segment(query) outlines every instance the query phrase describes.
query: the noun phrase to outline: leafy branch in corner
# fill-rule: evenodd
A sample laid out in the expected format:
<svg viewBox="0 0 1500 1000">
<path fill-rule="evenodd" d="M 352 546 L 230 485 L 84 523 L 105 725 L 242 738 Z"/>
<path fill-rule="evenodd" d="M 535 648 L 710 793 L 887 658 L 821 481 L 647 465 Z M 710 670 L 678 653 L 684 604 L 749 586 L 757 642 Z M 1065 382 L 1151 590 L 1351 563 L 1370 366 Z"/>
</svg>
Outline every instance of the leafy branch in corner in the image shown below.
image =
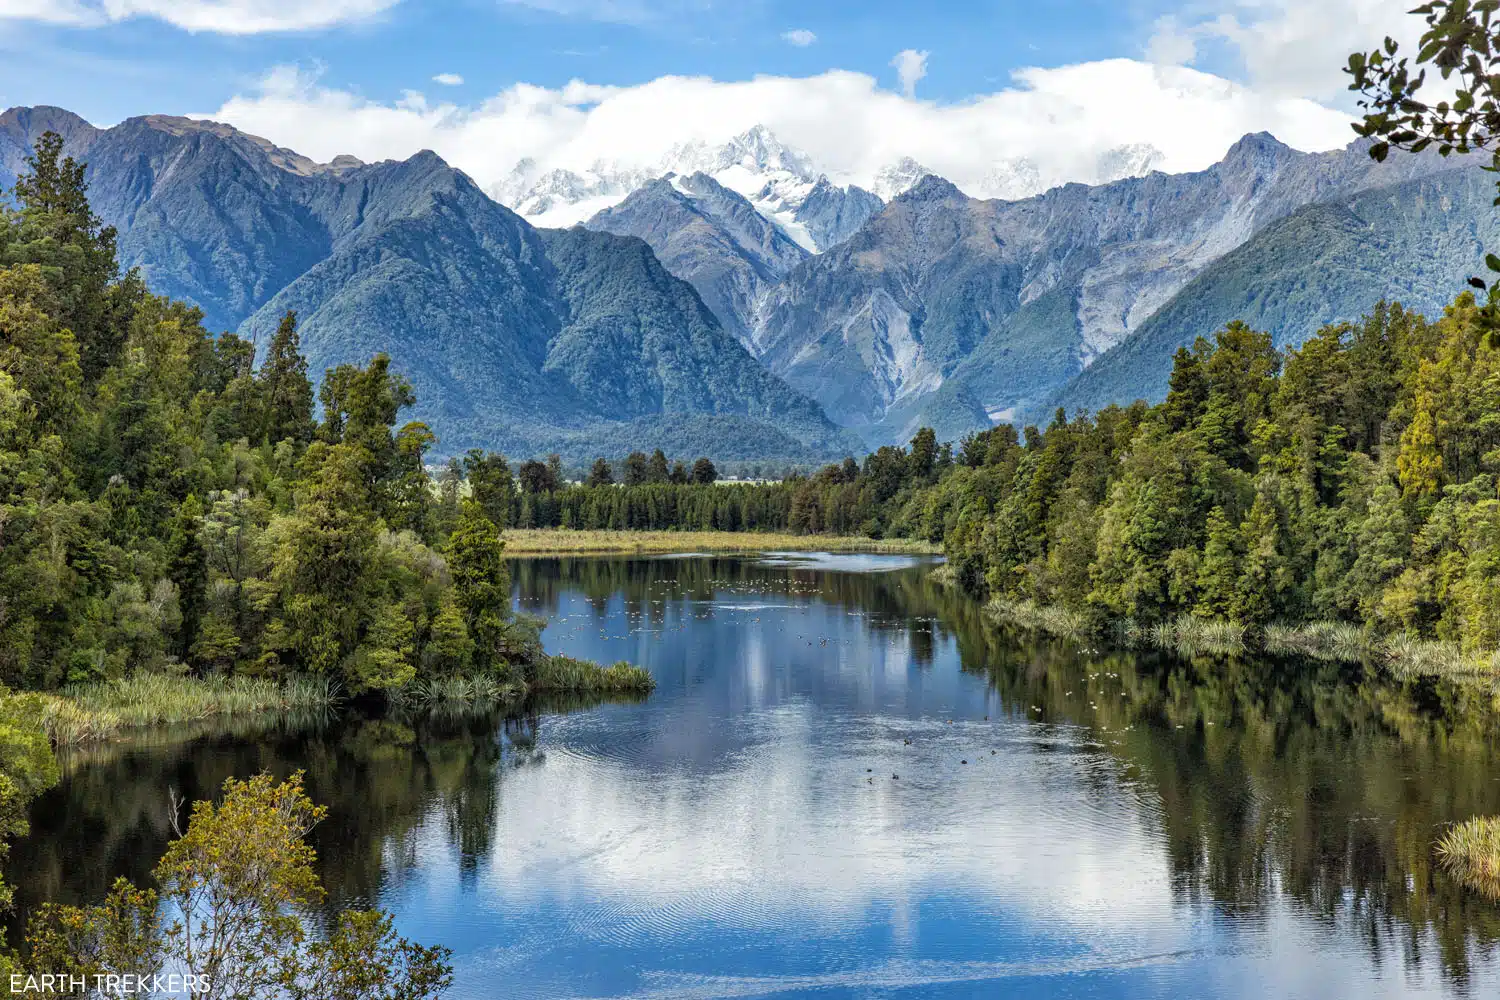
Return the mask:
<svg viewBox="0 0 1500 1000">
<path fill-rule="evenodd" d="M 1392 148 L 1417 153 L 1435 146 L 1441 157 L 1489 149 L 1492 162 L 1483 169 L 1500 173 L 1500 18 L 1500 0 L 1433 0 L 1409 12 L 1424 17 L 1428 28 L 1419 40 L 1415 66 L 1400 51 L 1398 43 L 1388 36 L 1379 50 L 1352 53 L 1345 71 L 1353 78 L 1348 88 L 1363 95 L 1358 101 L 1364 117 L 1352 126 L 1357 134 L 1372 141 L 1368 154 L 1378 162 L 1384 162 Z M 1489 345 L 1500 346 L 1500 288 L 1478 277 L 1469 278 L 1470 286 L 1490 294 L 1481 316 Z M 1453 95 L 1431 104 L 1419 98 L 1430 68 L 1435 69 Z M 1491 272 L 1500 273 L 1500 256 L 1489 252 L 1484 261 Z"/>
</svg>

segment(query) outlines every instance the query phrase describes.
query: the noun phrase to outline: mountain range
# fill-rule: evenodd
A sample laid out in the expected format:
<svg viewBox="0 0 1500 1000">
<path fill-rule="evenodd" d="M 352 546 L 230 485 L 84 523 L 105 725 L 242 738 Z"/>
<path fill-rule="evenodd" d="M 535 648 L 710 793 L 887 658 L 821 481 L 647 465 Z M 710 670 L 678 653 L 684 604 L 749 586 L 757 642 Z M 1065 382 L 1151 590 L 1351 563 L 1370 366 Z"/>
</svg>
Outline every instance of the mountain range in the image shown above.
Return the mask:
<svg viewBox="0 0 1500 1000">
<path fill-rule="evenodd" d="M 430 152 L 369 165 L 347 156 L 323 164 L 216 122 L 148 115 L 102 130 L 59 108 L 38 107 L 0 114 L 0 183 L 8 188 L 43 130 L 60 132 L 68 152 L 85 160 L 95 212 L 119 230 L 122 263 L 139 268 L 153 290 L 198 304 L 211 328 L 237 331 L 262 343 L 286 309 L 297 311 L 312 370 L 388 351 L 418 390 L 418 410 L 452 451 L 481 446 L 523 455 L 556 450 L 573 459 L 659 446 L 670 453 L 811 461 L 904 440 L 925 423 L 949 439 L 997 421 L 1043 421 L 1057 405 L 1072 411 L 1162 395 L 1174 348 L 1239 317 L 1293 345 L 1325 323 L 1354 318 L 1385 297 L 1431 313 L 1449 300 L 1498 236 L 1490 177 L 1460 159 L 1399 155 L 1377 165 L 1359 144 L 1326 153 L 1299 153 L 1266 134 L 1247 135 L 1206 171 L 1166 175 L 1150 146 L 1113 150 L 1098 164 L 1102 185 L 1066 184 L 1033 194 L 1041 178 L 1025 161 L 998 164 L 982 190 L 968 194 L 909 159 L 890 164 L 868 189 L 832 181 L 810 158 L 759 127 L 718 146 L 684 145 L 647 170 L 598 163 L 590 171 L 542 170 L 524 161 L 490 193 Z"/>
<path fill-rule="evenodd" d="M 573 460 L 639 447 L 747 458 L 814 460 L 858 447 L 817 405 L 759 365 L 720 325 L 689 285 L 667 273 L 644 241 L 585 230 L 538 230 L 482 192 L 469 178 L 427 151 L 400 162 L 365 164 L 347 157 L 323 165 L 223 126 L 167 116 L 140 117 L 100 131 L 60 108 L 13 109 L 0 117 L 0 181 L 10 186 L 31 144 L 47 129 L 64 135 L 68 153 L 87 159 L 91 203 L 103 221 L 118 228 L 121 263 L 138 268 L 153 291 L 198 304 L 210 329 L 234 330 L 263 346 L 285 310 L 295 310 L 312 372 L 388 351 L 419 397 L 414 417 L 430 423 L 448 452 L 483 446 L 522 455 L 556 450 Z"/>
</svg>

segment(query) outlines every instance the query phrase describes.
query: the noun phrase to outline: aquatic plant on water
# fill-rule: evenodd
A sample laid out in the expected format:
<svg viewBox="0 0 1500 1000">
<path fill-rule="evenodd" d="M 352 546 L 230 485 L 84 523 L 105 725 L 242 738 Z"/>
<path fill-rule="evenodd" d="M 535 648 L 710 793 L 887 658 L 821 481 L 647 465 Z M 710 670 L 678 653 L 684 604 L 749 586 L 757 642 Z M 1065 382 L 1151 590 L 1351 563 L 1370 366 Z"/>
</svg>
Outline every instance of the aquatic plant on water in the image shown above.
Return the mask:
<svg viewBox="0 0 1500 1000">
<path fill-rule="evenodd" d="M 70 746 L 115 737 L 128 729 L 271 712 L 287 712 L 332 707 L 341 697 L 337 683 L 324 676 L 303 675 L 281 680 L 260 677 L 220 676 L 201 678 L 178 674 L 144 672 L 127 678 L 69 687 L 58 695 L 44 695 L 43 729 L 56 746 Z"/>
<path fill-rule="evenodd" d="M 1436 851 L 1440 863 L 1448 873 L 1466 885 L 1500 901 L 1500 817 L 1476 817 L 1451 827 L 1437 844 Z"/>
<path fill-rule="evenodd" d="M 537 666 L 535 674 L 529 685 L 530 690 L 538 692 L 614 692 L 649 691 L 655 687 L 655 681 L 646 670 L 623 661 L 606 668 L 594 663 L 561 655 L 545 657 Z"/>
</svg>

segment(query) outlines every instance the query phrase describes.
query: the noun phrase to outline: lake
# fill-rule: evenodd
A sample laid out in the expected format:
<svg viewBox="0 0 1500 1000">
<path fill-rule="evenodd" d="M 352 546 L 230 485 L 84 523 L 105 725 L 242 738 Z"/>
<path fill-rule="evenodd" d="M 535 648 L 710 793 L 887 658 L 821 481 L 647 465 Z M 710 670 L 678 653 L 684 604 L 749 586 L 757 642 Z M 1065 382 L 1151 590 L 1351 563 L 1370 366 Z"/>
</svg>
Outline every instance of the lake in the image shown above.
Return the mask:
<svg viewBox="0 0 1500 1000">
<path fill-rule="evenodd" d="M 168 839 L 167 794 L 208 797 L 227 776 L 305 769 L 310 794 L 331 809 L 312 837 L 331 904 L 389 907 L 405 936 L 454 949 L 455 998 L 816 998 L 1122 997 L 1500 997 L 1500 905 L 1461 888 L 1434 867 L 1431 847 L 1446 822 L 1500 811 L 1500 723 L 1479 696 L 1430 683 L 1395 684 L 1323 664 L 1087 650 L 1006 633 L 983 623 L 977 606 L 930 581 L 932 562 L 909 557 L 773 555 L 524 560 L 513 563 L 517 607 L 548 618 L 548 650 L 649 668 L 656 692 L 632 703 L 530 705 L 522 714 L 238 721 L 228 730 L 167 732 L 64 756 L 64 781 L 34 804 L 32 836 L 15 844 L 7 867 L 22 914 L 39 900 L 97 901 L 121 873 L 143 883 Z"/>
</svg>

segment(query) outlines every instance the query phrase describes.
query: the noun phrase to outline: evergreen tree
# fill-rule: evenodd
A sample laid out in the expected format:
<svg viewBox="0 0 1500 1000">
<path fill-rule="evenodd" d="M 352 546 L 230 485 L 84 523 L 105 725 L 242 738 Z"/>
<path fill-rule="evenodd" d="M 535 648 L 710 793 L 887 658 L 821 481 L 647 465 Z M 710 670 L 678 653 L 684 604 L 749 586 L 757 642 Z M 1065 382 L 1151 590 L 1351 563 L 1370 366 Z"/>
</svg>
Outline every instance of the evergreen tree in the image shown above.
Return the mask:
<svg viewBox="0 0 1500 1000">
<path fill-rule="evenodd" d="M 699 484 L 712 484 L 718 480 L 718 472 L 713 462 L 706 457 L 701 457 L 694 462 L 691 474 L 692 481 Z"/>
<path fill-rule="evenodd" d="M 647 482 L 658 484 L 668 482 L 670 475 L 668 461 L 665 455 L 661 449 L 656 449 L 651 455 L 647 470 Z"/>
<path fill-rule="evenodd" d="M 614 477 L 610 464 L 605 458 L 599 457 L 594 461 L 585 484 L 590 487 L 595 487 L 613 485 Z"/>
<path fill-rule="evenodd" d="M 1196 582 L 1199 596 L 1196 612 L 1215 618 L 1230 618 L 1238 608 L 1237 597 L 1239 574 L 1239 533 L 1229 521 L 1221 507 L 1216 506 L 1209 513 L 1206 524 L 1206 537 Z"/>
<path fill-rule="evenodd" d="M 650 480 L 650 466 L 646 455 L 641 452 L 632 452 L 627 457 L 625 461 L 623 481 L 625 486 L 633 486 L 645 484 Z"/>
<path fill-rule="evenodd" d="M 288 439 L 298 442 L 305 442 L 311 439 L 314 427 L 313 418 L 314 393 L 305 358 L 300 352 L 300 343 L 295 312 L 288 311 L 283 317 L 267 349 L 265 360 L 257 374 L 264 421 L 260 439 L 273 443 Z"/>
<path fill-rule="evenodd" d="M 472 449 L 466 453 L 463 459 L 463 465 L 471 491 L 471 496 L 494 526 L 504 528 L 511 525 L 515 493 L 515 484 L 509 465 L 503 456 L 492 452 L 486 453 L 478 449 Z"/>
<path fill-rule="evenodd" d="M 454 601 L 462 613 L 465 628 L 475 644 L 475 660 L 483 669 L 496 670 L 503 666 L 503 646 L 510 605 L 510 580 L 504 556 L 504 546 L 493 523 L 477 503 L 470 501 L 463 505 L 457 527 L 447 542 L 445 553 L 454 584 Z"/>
</svg>

